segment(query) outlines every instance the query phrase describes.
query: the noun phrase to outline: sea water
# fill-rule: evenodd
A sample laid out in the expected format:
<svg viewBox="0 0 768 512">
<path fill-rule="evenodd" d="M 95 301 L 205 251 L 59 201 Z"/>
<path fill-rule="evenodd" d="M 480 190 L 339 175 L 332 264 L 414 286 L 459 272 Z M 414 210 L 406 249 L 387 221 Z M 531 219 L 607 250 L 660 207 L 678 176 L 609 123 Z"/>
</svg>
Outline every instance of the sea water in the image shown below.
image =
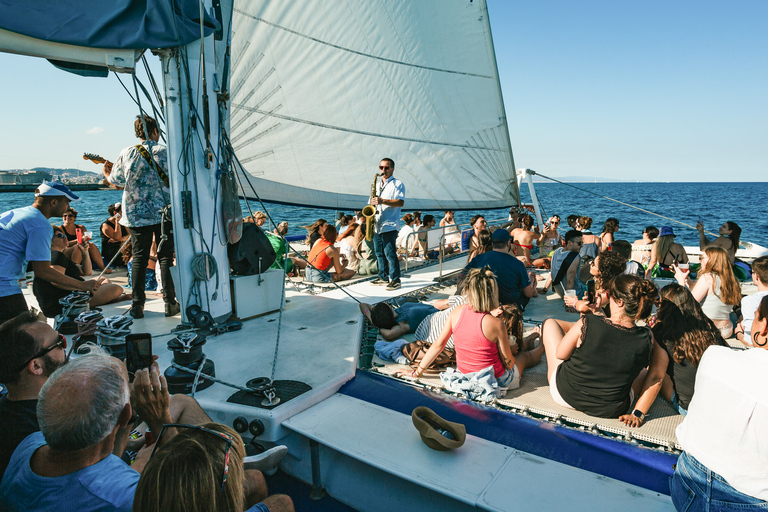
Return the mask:
<svg viewBox="0 0 768 512">
<path fill-rule="evenodd" d="M 735 221 L 742 229 L 742 239 L 768 247 L 768 219 L 765 206 L 768 202 L 768 182 L 756 183 L 575 183 L 571 184 L 537 183 L 535 187 L 546 216 L 560 215 L 562 222 L 560 228 L 561 234 L 567 230 L 566 217 L 571 214 L 586 215 L 593 219 L 592 231 L 598 233 L 607 217 L 616 217 L 620 222 L 620 231 L 614 236 L 632 242 L 641 238 L 645 226 L 672 226 L 677 236 L 676 241 L 685 245 L 698 245 L 698 234 L 695 230 L 631 207 L 630 205 L 694 226 L 700 218 L 707 230 L 715 233 L 725 221 Z M 332 222 L 337 212 L 331 210 L 268 204 L 264 207 L 256 201 L 241 201 L 244 216 L 250 211 L 267 210 L 274 222 L 287 221 L 289 225 L 289 235 L 305 234 L 299 226 L 308 225 L 321 217 Z M 99 240 L 100 224 L 108 218 L 107 207 L 121 200 L 122 191 L 113 190 L 76 192 L 83 200 L 72 205 L 78 212 L 77 222 L 93 233 L 95 240 Z M 0 212 L 31 204 L 34 198 L 32 193 L 0 193 Z M 489 220 L 507 218 L 508 208 L 491 210 L 459 211 L 454 214 L 459 223 L 467 223 L 474 214 L 482 214 Z M 530 202 L 528 187 L 524 184 L 521 191 L 522 202 Z M 421 215 L 433 214 L 439 222 L 443 215 L 443 211 L 424 211 Z M 413 211 L 408 208 L 406 180 L 406 200 L 403 213 Z M 607 197 L 626 204 L 620 204 L 593 194 Z M 53 224 L 60 224 L 62 219 L 50 219 Z"/>
</svg>

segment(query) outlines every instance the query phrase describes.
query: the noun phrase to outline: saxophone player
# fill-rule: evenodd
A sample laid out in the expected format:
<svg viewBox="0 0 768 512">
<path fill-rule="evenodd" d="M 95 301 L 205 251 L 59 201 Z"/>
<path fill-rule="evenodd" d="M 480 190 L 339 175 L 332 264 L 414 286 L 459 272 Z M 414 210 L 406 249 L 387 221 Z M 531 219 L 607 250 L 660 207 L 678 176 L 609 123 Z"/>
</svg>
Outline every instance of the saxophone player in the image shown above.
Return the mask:
<svg viewBox="0 0 768 512">
<path fill-rule="evenodd" d="M 405 187 L 403 183 L 393 177 L 395 162 L 390 158 L 384 158 L 379 163 L 380 179 L 376 179 L 376 195 L 369 200 L 376 210 L 374 229 L 374 249 L 377 259 L 379 271 L 378 278 L 371 282 L 375 285 L 386 285 L 386 290 L 395 290 L 401 287 L 400 270 L 396 247 L 396 240 L 399 229 L 399 222 L 401 210 L 405 197 Z"/>
</svg>

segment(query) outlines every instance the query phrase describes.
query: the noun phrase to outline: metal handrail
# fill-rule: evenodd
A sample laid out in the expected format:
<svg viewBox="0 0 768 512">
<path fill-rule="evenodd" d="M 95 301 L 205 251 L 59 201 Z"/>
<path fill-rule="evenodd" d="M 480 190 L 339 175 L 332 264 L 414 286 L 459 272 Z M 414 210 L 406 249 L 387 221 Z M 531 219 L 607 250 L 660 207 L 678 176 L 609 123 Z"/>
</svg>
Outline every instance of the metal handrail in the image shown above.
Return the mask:
<svg viewBox="0 0 768 512">
<path fill-rule="evenodd" d="M 405 267 L 404 274 L 409 272 L 408 265 L 408 260 L 409 252 L 407 248 L 410 237 L 416 235 L 433 231 L 442 230 L 444 231 L 448 226 L 437 226 L 428 230 L 416 231 L 407 235 L 405 242 L 406 249 L 405 256 Z M 440 271 L 439 278 L 442 279 L 442 269 L 444 257 L 444 245 L 443 241 L 446 235 L 453 235 L 458 232 L 445 233 L 445 231 L 440 237 L 438 244 L 439 244 L 439 259 Z M 510 221 L 506 218 L 500 219 L 485 220 L 489 227 L 496 223 L 505 223 Z M 458 233 L 461 234 L 464 230 L 460 229 L 461 226 L 466 226 L 471 227 L 471 223 L 463 223 L 459 224 L 451 224 L 457 228 L 459 228 Z M 462 253 L 466 251 L 458 251 Z"/>
</svg>

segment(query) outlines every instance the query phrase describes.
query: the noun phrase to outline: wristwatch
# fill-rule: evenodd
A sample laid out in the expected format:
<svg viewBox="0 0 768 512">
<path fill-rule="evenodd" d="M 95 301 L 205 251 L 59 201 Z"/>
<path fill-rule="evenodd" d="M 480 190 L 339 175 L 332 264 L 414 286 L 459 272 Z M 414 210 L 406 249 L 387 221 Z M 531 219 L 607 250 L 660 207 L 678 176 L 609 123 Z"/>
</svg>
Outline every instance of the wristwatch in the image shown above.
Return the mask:
<svg viewBox="0 0 768 512">
<path fill-rule="evenodd" d="M 639 409 L 635 409 L 632 413 L 632 415 L 633 415 L 643 421 L 646 415 L 647 414 L 642 413 Z"/>
</svg>

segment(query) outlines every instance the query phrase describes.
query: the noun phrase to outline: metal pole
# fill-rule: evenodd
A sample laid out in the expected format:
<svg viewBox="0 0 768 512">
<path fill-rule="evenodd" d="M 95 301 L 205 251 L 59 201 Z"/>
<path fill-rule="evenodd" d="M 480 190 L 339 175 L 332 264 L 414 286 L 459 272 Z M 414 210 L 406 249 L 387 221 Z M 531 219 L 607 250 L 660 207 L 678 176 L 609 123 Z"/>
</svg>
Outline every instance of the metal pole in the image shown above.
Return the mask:
<svg viewBox="0 0 768 512">
<path fill-rule="evenodd" d="M 326 494 L 321 484 L 321 472 L 320 465 L 319 442 L 310 439 L 311 462 L 312 474 L 312 489 L 310 493 L 310 499 L 314 501 L 322 499 Z"/>
</svg>

